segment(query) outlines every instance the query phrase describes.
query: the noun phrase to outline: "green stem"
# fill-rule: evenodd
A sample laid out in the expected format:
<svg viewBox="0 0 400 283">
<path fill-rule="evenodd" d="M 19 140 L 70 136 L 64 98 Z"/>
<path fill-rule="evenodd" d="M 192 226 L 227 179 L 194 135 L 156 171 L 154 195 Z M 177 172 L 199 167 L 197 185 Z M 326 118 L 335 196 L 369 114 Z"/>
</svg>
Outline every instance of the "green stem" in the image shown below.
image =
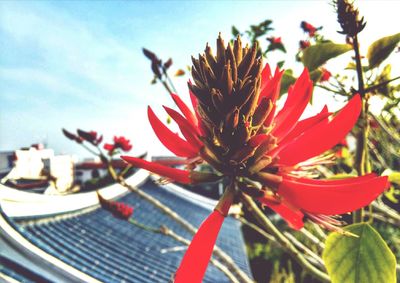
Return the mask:
<svg viewBox="0 0 400 283">
<path fill-rule="evenodd" d="M 132 165 L 127 165 L 124 169 L 119 175 L 120 177 L 124 177 L 124 176 L 132 167 Z"/>
<path fill-rule="evenodd" d="M 254 216 L 256 220 L 266 231 L 272 235 L 285 251 L 291 255 L 293 259 L 294 259 L 311 275 L 323 282 L 331 282 L 328 274 L 320 270 L 310 263 L 302 254 L 293 244 L 290 240 L 286 238 L 276 226 L 267 218 L 263 212 L 251 198 L 243 194 L 241 195 L 243 203 L 249 211 Z"/>
<path fill-rule="evenodd" d="M 81 145 L 88 151 L 92 154 L 96 156 L 98 156 L 98 153 L 97 153 L 90 148 L 85 144 L 82 142 Z"/>
<path fill-rule="evenodd" d="M 376 85 L 370 86 L 365 89 L 365 93 L 369 92 L 374 91 L 374 90 L 386 85 L 398 79 L 400 79 L 400 76 L 399 76 L 397 77 L 396 77 L 387 81 L 385 81 Z"/>
<path fill-rule="evenodd" d="M 356 67 L 358 82 L 358 92 L 362 99 L 362 105 L 361 112 L 359 120 L 360 130 L 357 136 L 357 144 L 355 161 L 355 165 L 358 175 L 361 176 L 369 172 L 370 168 L 368 158 L 368 149 L 367 144 L 369 127 L 368 118 L 368 99 L 365 92 L 363 73 L 362 69 L 360 52 L 359 51 L 359 46 L 357 34 L 353 38 L 353 47 L 355 54 Z M 353 222 L 356 223 L 362 222 L 364 218 L 364 212 L 362 208 L 360 210 L 353 212 Z"/>
<path fill-rule="evenodd" d="M 317 84 L 314 86 L 316 86 L 323 89 L 336 94 L 343 95 L 341 96 L 346 96 L 346 93 L 345 93 L 332 89 L 321 84 Z"/>
<path fill-rule="evenodd" d="M 233 202 L 234 196 L 235 196 L 236 188 L 235 178 L 231 178 L 233 179 L 227 187 L 224 193 L 217 204 L 215 208 L 215 210 L 220 212 L 222 215 L 226 217 Z"/>
<path fill-rule="evenodd" d="M 167 83 L 166 81 L 160 79 L 160 80 L 162 83 L 162 84 L 170 95 L 171 94 L 173 93 L 171 89 Z"/>
</svg>

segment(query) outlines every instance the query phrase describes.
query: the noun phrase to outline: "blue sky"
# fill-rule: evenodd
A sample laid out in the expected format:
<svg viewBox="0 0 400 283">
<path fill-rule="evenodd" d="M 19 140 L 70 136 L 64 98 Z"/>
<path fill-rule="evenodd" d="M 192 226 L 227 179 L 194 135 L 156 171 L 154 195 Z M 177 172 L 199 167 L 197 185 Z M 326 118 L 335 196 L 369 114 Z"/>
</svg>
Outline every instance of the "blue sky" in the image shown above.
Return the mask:
<svg viewBox="0 0 400 283">
<path fill-rule="evenodd" d="M 152 78 L 148 60 L 142 55 L 141 48 L 145 47 L 154 51 L 162 58 L 172 57 L 174 61 L 172 71 L 190 64 L 190 56 L 202 52 L 207 41 L 213 46 L 219 31 L 228 41 L 232 24 L 243 30 L 266 19 L 272 19 L 275 30 L 270 35 L 281 36 L 288 50 L 287 55 L 275 53 L 272 59 L 272 64 L 286 57 L 289 67 L 293 67 L 293 59 L 298 47 L 298 40 L 304 37 L 299 25 L 302 20 L 307 20 L 317 26 L 324 25 L 323 33 L 338 42 L 343 42 L 344 38 L 335 31 L 339 29 L 330 1 L 50 1 L 1 1 L 0 9 L 0 150 L 10 150 L 36 142 L 47 141 L 48 145 L 59 153 L 84 153 L 79 147 L 64 138 L 60 129 L 64 127 L 71 130 L 78 128 L 99 131 L 109 140 L 115 135 L 123 135 L 131 139 L 136 153 L 147 149 L 162 153 L 162 147 L 148 125 L 145 107 L 150 104 L 161 114 L 160 104 L 173 104 L 161 86 L 149 84 Z M 368 23 L 362 39 L 369 43 L 375 38 L 397 32 L 395 11 L 400 11 L 400 1 L 358 1 L 361 12 L 366 18 Z M 186 83 L 187 77 L 175 79 L 175 83 L 181 96 L 187 96 Z"/>
</svg>

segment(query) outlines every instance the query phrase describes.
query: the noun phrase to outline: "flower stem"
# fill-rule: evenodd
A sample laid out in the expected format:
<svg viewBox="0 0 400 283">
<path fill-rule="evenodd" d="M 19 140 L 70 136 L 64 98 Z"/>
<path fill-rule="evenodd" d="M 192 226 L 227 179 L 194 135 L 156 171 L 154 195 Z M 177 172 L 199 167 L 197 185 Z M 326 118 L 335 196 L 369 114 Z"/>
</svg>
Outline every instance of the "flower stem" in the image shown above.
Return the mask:
<svg viewBox="0 0 400 283">
<path fill-rule="evenodd" d="M 235 194 L 236 190 L 235 192 L 236 185 L 234 179 L 234 177 L 231 182 L 227 187 L 224 193 L 217 204 L 215 208 L 215 210 L 217 210 L 219 212 L 225 217 L 228 215 L 230 207 L 233 202 L 233 201 Z"/>
<path fill-rule="evenodd" d="M 368 149 L 367 144 L 369 128 L 368 117 L 368 97 L 365 91 L 363 74 L 361 62 L 361 58 L 359 48 L 358 37 L 356 33 L 353 37 L 353 47 L 355 54 L 356 67 L 358 82 L 358 92 L 362 99 L 362 107 L 360 116 L 359 121 L 360 130 L 357 136 L 357 144 L 355 161 L 355 165 L 358 175 L 361 176 L 371 171 L 368 158 Z M 360 210 L 353 212 L 353 222 L 356 223 L 362 222 L 364 218 L 364 210 L 360 208 Z"/>
</svg>

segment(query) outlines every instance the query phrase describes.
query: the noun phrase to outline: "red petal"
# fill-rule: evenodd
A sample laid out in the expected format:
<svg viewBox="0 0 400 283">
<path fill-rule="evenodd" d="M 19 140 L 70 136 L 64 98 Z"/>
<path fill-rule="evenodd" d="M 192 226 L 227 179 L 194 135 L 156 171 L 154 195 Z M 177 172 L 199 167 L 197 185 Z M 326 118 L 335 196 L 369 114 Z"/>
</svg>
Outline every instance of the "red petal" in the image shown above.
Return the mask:
<svg viewBox="0 0 400 283">
<path fill-rule="evenodd" d="M 259 101 L 261 101 L 263 97 L 265 97 L 272 100 L 274 104 L 279 95 L 280 89 L 280 82 L 284 71 L 280 72 L 278 67 L 275 72 L 274 77 L 271 78 L 265 82 L 263 80 L 261 84 L 265 86 L 260 88 L 261 89 L 259 97 Z M 261 79 L 264 80 L 264 78 Z"/>
<path fill-rule="evenodd" d="M 104 144 L 103 148 L 108 151 L 110 151 L 114 150 L 114 144 L 110 144 L 106 143 L 107 144 Z"/>
<path fill-rule="evenodd" d="M 302 183 L 302 178 L 298 182 L 284 178 L 278 189 L 278 194 L 290 203 L 299 208 L 309 213 L 330 215 L 341 214 L 353 211 L 366 206 L 379 196 L 383 192 L 387 186 L 387 177 L 379 177 L 371 178 L 371 176 L 338 180 L 328 180 L 320 181 L 316 180 L 306 183 Z"/>
<path fill-rule="evenodd" d="M 304 69 L 303 73 L 297 80 L 293 88 L 288 92 L 288 96 L 286 101 L 281 111 L 277 115 L 274 120 L 276 124 L 272 132 L 273 135 L 278 138 L 278 141 L 282 139 L 294 128 L 309 102 L 311 98 L 313 86 L 313 82 L 310 80 L 309 75 L 307 69 Z"/>
<path fill-rule="evenodd" d="M 346 105 L 329 123 L 323 121 L 311 128 L 298 138 L 281 150 L 279 154 L 280 161 L 279 162 L 284 165 L 293 165 L 318 155 L 329 149 L 335 145 L 346 136 L 346 135 L 353 127 L 357 120 L 361 110 L 361 99 L 359 95 L 355 95 Z"/>
<path fill-rule="evenodd" d="M 189 108 L 182 100 L 178 95 L 172 93 L 171 95 L 174 101 L 182 113 L 186 118 L 189 122 L 191 124 L 195 127 L 197 127 L 197 119 Z"/>
<path fill-rule="evenodd" d="M 131 164 L 135 167 L 139 167 L 157 174 L 171 179 L 184 184 L 191 184 L 190 173 L 191 172 L 183 170 L 169 167 L 153 162 L 150 162 L 139 158 L 128 156 L 121 156 L 122 159 Z"/>
<path fill-rule="evenodd" d="M 199 229 L 193 238 L 187 250 L 175 275 L 174 282 L 177 283 L 201 283 L 208 265 L 219 232 L 225 217 L 217 211 L 213 211 L 210 215 L 201 225 Z"/>
<path fill-rule="evenodd" d="M 206 136 L 206 131 L 202 128 L 204 127 L 202 123 L 202 121 L 197 109 L 198 107 L 198 100 L 194 94 L 189 90 L 189 92 L 191 101 L 194 111 L 196 117 L 198 122 L 197 125 L 198 130 L 199 128 L 200 133 L 202 136 Z M 190 80 L 189 80 L 188 84 L 192 84 Z"/>
<path fill-rule="evenodd" d="M 202 142 L 198 139 L 197 134 L 199 134 L 198 130 L 196 126 L 192 125 L 180 114 L 176 111 L 168 107 L 164 106 L 163 106 L 166 111 L 171 117 L 178 125 L 183 135 L 190 144 L 196 147 L 197 151 L 198 150 L 203 146 Z"/>
<path fill-rule="evenodd" d="M 261 78 L 262 78 L 261 89 L 264 89 L 269 82 L 272 78 L 271 77 L 271 69 L 269 65 L 270 64 L 266 64 L 263 70 L 262 69 Z"/>
<path fill-rule="evenodd" d="M 148 115 L 150 123 L 154 131 L 158 138 L 164 146 L 177 156 L 186 157 L 193 157 L 198 155 L 198 150 L 187 142 L 174 133 L 165 126 L 158 118 L 154 113 L 150 107 L 148 107 Z"/>
<path fill-rule="evenodd" d="M 261 198 L 257 199 L 263 204 L 264 204 L 280 215 L 288 224 L 291 228 L 297 230 L 301 229 L 304 225 L 303 220 L 304 214 L 299 210 L 295 208 L 288 203 L 284 201 L 279 202 L 281 203 L 276 203 L 267 199 Z"/>
<path fill-rule="evenodd" d="M 316 115 L 306 119 L 299 121 L 296 125 L 290 132 L 290 133 L 286 135 L 284 139 L 281 140 L 279 144 L 282 145 L 292 141 L 293 140 L 299 136 L 312 127 L 316 125 L 323 120 L 328 121 L 326 120 L 331 113 L 329 113 L 326 106 L 325 106 L 320 113 Z"/>
</svg>

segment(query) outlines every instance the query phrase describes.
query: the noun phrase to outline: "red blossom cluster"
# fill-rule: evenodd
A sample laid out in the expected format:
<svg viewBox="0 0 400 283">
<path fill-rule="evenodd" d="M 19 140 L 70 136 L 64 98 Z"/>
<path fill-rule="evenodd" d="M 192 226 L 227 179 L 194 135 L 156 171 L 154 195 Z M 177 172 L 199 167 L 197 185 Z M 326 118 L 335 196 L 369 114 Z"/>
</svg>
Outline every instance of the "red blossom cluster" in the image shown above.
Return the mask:
<svg viewBox="0 0 400 283">
<path fill-rule="evenodd" d="M 104 149 L 108 151 L 110 155 L 111 154 L 115 151 L 115 150 L 120 149 L 126 152 L 131 150 L 132 149 L 132 145 L 130 144 L 130 140 L 125 138 L 126 137 L 120 136 L 121 137 L 114 136 L 114 140 L 113 138 L 114 143 L 113 144 L 109 144 L 109 143 L 104 144 Z"/>
<path fill-rule="evenodd" d="M 101 207 L 110 212 L 117 218 L 124 220 L 127 220 L 132 216 L 134 209 L 125 203 L 107 200 L 105 199 L 97 192 L 97 194 Z"/>
<path fill-rule="evenodd" d="M 308 33 L 310 37 L 313 37 L 319 28 L 314 27 L 314 26 L 309 23 L 305 21 L 302 21 L 300 25 L 300 26 L 303 30 L 304 32 Z"/>
<path fill-rule="evenodd" d="M 367 205 L 379 196 L 387 187 L 387 177 L 380 177 L 373 174 L 340 180 L 311 179 L 306 171 L 320 164 L 331 162 L 323 154 L 341 141 L 357 122 L 361 109 L 361 97 L 355 94 L 337 114 L 329 113 L 325 106 L 319 114 L 306 119 L 299 120 L 311 98 L 313 87 L 308 71 L 304 70 L 300 77 L 289 89 L 287 99 L 282 109 L 278 112 L 276 102 L 279 96 L 282 73 L 278 68 L 272 73 L 268 63 L 263 69 L 261 58 L 256 58 L 257 46 L 242 48 L 240 38 L 235 41 L 233 47 L 229 44 L 226 48 L 220 36 L 217 41 L 217 56 L 213 55 L 208 45 L 204 54 L 193 60 L 192 72 L 194 83 L 189 82 L 190 96 L 194 112 L 175 94 L 171 95 L 181 113 L 164 106 L 167 113 L 178 125 L 183 137 L 173 132 L 158 118 L 149 106 L 148 111 L 148 118 L 155 133 L 159 139 L 171 152 L 183 158 L 181 164 L 188 165 L 186 170 L 170 167 L 163 164 L 123 155 L 123 159 L 134 166 L 143 168 L 175 181 L 188 184 L 216 180 L 225 176 L 231 180 L 238 194 L 247 194 L 282 216 L 293 229 L 303 228 L 305 217 L 329 229 L 336 229 L 341 222 L 330 216 L 351 212 Z M 223 196 L 217 208 L 203 223 L 192 241 L 178 270 L 174 282 L 201 282 L 217 236 L 230 204 Z M 204 162 L 212 166 L 218 173 L 205 174 L 195 170 L 197 165 Z M 309 34 L 315 34 L 316 28 L 303 21 L 302 26 Z"/>
</svg>

